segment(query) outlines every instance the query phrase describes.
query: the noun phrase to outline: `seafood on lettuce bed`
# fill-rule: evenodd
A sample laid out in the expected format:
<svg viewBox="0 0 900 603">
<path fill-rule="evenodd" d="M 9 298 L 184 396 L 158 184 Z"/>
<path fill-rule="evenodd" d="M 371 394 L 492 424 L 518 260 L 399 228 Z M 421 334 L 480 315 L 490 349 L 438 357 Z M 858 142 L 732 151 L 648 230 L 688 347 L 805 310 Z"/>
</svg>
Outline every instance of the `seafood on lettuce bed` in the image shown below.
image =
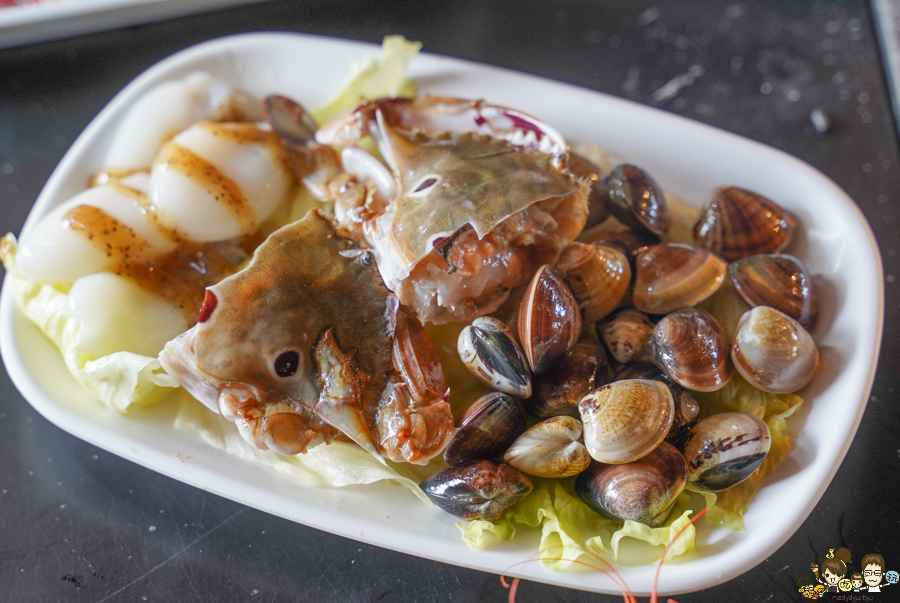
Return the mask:
<svg viewBox="0 0 900 603">
<path fill-rule="evenodd" d="M 742 515 L 756 492 L 792 448 L 785 423 L 803 401 L 794 393 L 811 381 L 819 365 L 814 338 L 798 321 L 815 314 L 815 298 L 806 269 L 796 257 L 770 253 L 775 240 L 781 251 L 789 247 L 792 217 L 758 193 L 731 188 L 717 189 L 704 212 L 673 202 L 641 168 L 624 164 L 608 170 L 597 169 L 596 188 L 602 214 L 613 215 L 565 247 L 555 267 L 542 266 L 518 303 L 500 313 L 507 322 L 478 319 L 462 330 L 458 355 L 476 378 L 522 401 L 497 403 L 499 394 L 489 394 L 470 405 L 445 457 L 451 466 L 422 484 L 426 492 L 439 507 L 469 522 L 458 524 L 469 544 L 483 546 L 491 542 L 489 535 L 508 540 L 520 526 L 541 527 L 542 557 L 549 566 L 571 565 L 580 557 L 617 551 L 619 541 L 626 536 L 662 545 L 674 538 L 681 553 L 693 546 L 694 529 L 687 516 L 703 507 L 708 522 L 734 530 L 744 529 Z M 714 223 L 741 255 L 729 266 L 691 224 Z M 504 477 L 482 468 L 484 449 L 521 472 Z M 551 349 L 553 360 L 538 363 L 520 349 Z M 562 337 L 558 324 L 580 324 L 574 337 Z M 786 217 L 767 221 L 760 218 L 777 212 Z"/>
<path fill-rule="evenodd" d="M 454 430 L 441 363 L 420 321 L 444 322 L 452 318 L 486 314 L 500 304 L 513 286 L 525 283 L 542 264 L 555 261 L 562 248 L 581 231 L 586 217 L 587 184 L 565 170 L 565 146 L 558 134 L 519 113 L 502 109 L 509 131 L 491 128 L 511 139 L 468 131 L 427 134 L 388 125 L 383 116 L 403 105 L 419 120 L 433 121 L 429 113 L 448 112 L 458 120 L 476 125 L 498 109 L 482 103 L 455 101 L 453 110 L 435 101 L 376 100 L 350 114 L 372 113 L 359 128 L 371 126 L 397 180 L 378 178 L 385 167 L 359 149 L 349 156 L 365 173 L 349 174 L 335 152 L 318 140 L 312 121 L 299 105 L 277 96 L 265 101 L 268 119 L 294 151 L 291 162 L 298 178 L 317 196 L 334 202 L 334 224 L 317 210 L 273 233 L 256 251 L 243 271 L 208 288 L 198 324 L 168 344 L 159 358 L 166 370 L 211 409 L 234 421 L 247 441 L 257 447 L 291 455 L 344 434 L 374 455 L 423 464 L 442 451 Z M 428 303 L 397 284 L 393 271 L 398 264 L 410 277 L 419 268 L 424 278 L 411 280 L 420 291 L 441 278 L 448 294 Z M 392 220 L 399 226 L 379 232 L 379 221 Z M 449 300 L 451 292 L 458 301 L 441 310 L 435 303 Z M 358 247 L 346 238 L 355 235 L 371 248 Z M 535 124 L 526 132 L 521 124 Z"/>
<path fill-rule="evenodd" d="M 709 505 L 708 520 L 736 529 L 750 497 L 791 448 L 784 424 L 801 400 L 791 392 L 811 378 L 818 361 L 813 342 L 801 367 L 762 344 L 786 330 L 803 334 L 816 315 L 811 291 L 767 290 L 774 280 L 809 282 L 804 266 L 781 255 L 795 226 L 789 214 L 767 225 L 757 217 L 778 207 L 746 190 L 720 188 L 701 219 L 677 203 L 640 167 L 577 156 L 553 128 L 520 111 L 475 100 L 430 97 L 399 99 L 409 80 L 369 97 L 343 96 L 327 112 L 337 116 L 320 128 L 301 105 L 280 96 L 265 99 L 266 123 L 221 121 L 238 111 L 212 107 L 223 91 L 210 77 L 190 76 L 167 93 L 201 100 L 187 123 L 154 122 L 155 155 L 138 166 L 130 159 L 100 174 L 87 190 L 48 214 L 18 245 L 10 235 L 2 253 L 27 313 L 58 343 L 75 378 L 119 410 L 181 385 L 258 458 L 310 458 L 323 448 L 355 450 L 354 467 L 391 461 L 414 465 L 418 493 L 470 522 L 461 526 L 470 544 L 485 543 L 485 533 L 511 538 L 516 523 L 542 527 L 544 556 L 613 551 L 625 535 L 661 544 L 680 534 L 674 553 L 692 548 L 691 508 Z M 776 320 L 737 321 L 749 304 L 773 306 Z M 127 375 L 110 392 L 96 387 L 98 376 Z M 742 245 L 730 267 L 722 258 L 721 241 Z M 454 426 L 449 384 L 458 408 L 475 401 Z M 758 442 L 752 449 L 720 445 L 727 438 Z M 783 371 L 802 373 L 782 387 Z M 738 415 L 702 422 L 717 411 Z M 709 344 L 697 345 L 698 324 Z M 753 232 L 733 231 L 748 223 Z"/>
</svg>

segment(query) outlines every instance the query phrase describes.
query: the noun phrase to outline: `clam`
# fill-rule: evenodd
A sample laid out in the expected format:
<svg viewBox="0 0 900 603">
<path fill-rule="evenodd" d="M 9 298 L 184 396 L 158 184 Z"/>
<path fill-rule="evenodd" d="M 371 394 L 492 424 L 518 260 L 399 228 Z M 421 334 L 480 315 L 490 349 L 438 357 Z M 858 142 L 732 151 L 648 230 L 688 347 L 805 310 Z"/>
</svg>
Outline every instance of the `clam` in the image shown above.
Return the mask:
<svg viewBox="0 0 900 603">
<path fill-rule="evenodd" d="M 751 414 L 735 412 L 714 414 L 699 422 L 692 430 L 683 452 L 689 467 L 688 480 L 699 488 L 710 491 L 719 491 L 732 487 L 749 477 L 764 460 L 770 448 L 771 437 L 768 425 L 761 419 Z"/>
<path fill-rule="evenodd" d="M 595 390 L 583 398 L 578 405 L 584 427 L 585 444 L 592 458 L 603 463 L 614 464 L 631 462 L 649 453 L 664 440 L 673 422 L 674 404 L 669 388 L 659 381 L 637 379 L 612 382 Z"/>
<path fill-rule="evenodd" d="M 695 242 L 730 261 L 751 255 L 774 253 L 784 250 L 790 242 L 796 223 L 793 217 L 774 202 L 755 192 L 735 187 L 726 187 L 715 190 L 711 200 L 696 222 L 693 231 Z"/>
<path fill-rule="evenodd" d="M 636 273 L 633 296 L 633 303 L 636 308 L 650 314 L 664 314 L 683 307 L 696 305 L 716 292 L 724 282 L 727 264 L 712 253 L 702 248 L 690 245 L 673 243 L 664 243 L 647 248 L 636 257 Z"/>
<path fill-rule="evenodd" d="M 698 401 L 688 390 L 674 382 L 656 365 L 646 362 L 635 362 L 621 366 L 614 376 L 612 380 L 639 379 L 649 379 L 663 382 L 668 386 L 673 398 L 674 406 L 674 412 L 673 423 L 665 440 L 677 448 L 682 449 L 691 428 L 698 420 L 700 408 Z"/>
<path fill-rule="evenodd" d="M 618 363 L 625 364 L 640 358 L 644 351 L 645 345 L 652 333 L 654 326 L 649 317 L 642 312 L 633 308 L 625 308 L 597 325 L 597 334 Z"/>
<path fill-rule="evenodd" d="M 653 235 L 631 232 L 633 231 L 601 231 L 591 233 L 580 240 L 593 245 L 611 247 L 618 249 L 623 252 L 632 264 L 635 256 L 638 252 L 645 248 L 658 243 L 658 238 Z"/>
<path fill-rule="evenodd" d="M 582 340 L 575 345 L 570 353 L 560 359 L 545 372 L 534 377 L 533 395 L 522 403 L 525 411 L 537 418 L 544 419 L 560 415 L 579 416 L 577 406 L 581 399 L 590 392 L 609 381 L 609 370 L 605 351 L 598 342 L 591 340 Z"/>
<path fill-rule="evenodd" d="M 664 193 L 647 172 L 636 166 L 628 164 L 621 164 L 613 169 L 601 179 L 605 189 L 608 211 L 621 222 L 633 229 L 660 237 L 666 233 L 670 224 L 670 219 Z"/>
<path fill-rule="evenodd" d="M 582 425 L 577 419 L 567 416 L 558 416 L 546 420 L 531 427 L 516 439 L 504 455 L 504 461 L 524 473 L 540 477 L 553 478 L 568 477 L 582 472 L 592 461 L 585 447 L 579 440 L 582 434 Z"/>
<path fill-rule="evenodd" d="M 819 357 L 816 345 L 809 333 L 794 319 L 780 311 L 766 306 L 758 306 L 741 315 L 731 351 L 731 357 L 737 370 L 749 383 L 764 391 L 774 393 L 789 393 L 799 390 L 812 380 L 818 368 Z"/>
<path fill-rule="evenodd" d="M 614 374 L 612 381 L 617 381 L 631 379 L 649 379 L 667 382 L 668 380 L 663 371 L 656 365 L 646 361 L 635 361 L 621 366 Z"/>
<path fill-rule="evenodd" d="M 577 242 L 571 242 L 564 248 L 556 265 L 563 278 L 569 286 L 581 312 L 583 323 L 595 322 L 611 313 L 618 305 L 627 291 L 631 281 L 631 269 L 627 256 L 614 247 L 598 246 Z"/>
<path fill-rule="evenodd" d="M 683 308 L 664 317 L 655 327 L 651 341 L 655 361 L 673 381 L 690 390 L 708 392 L 720 389 L 730 380 L 734 370 L 731 360 L 729 346 L 724 329 L 716 319 L 704 311 L 693 308 Z"/>
<path fill-rule="evenodd" d="M 484 459 L 496 457 L 503 453 L 509 446 L 526 428 L 526 420 L 513 399 L 501 392 L 493 392 L 483 396 L 474 402 L 465 412 L 458 430 L 451 440 L 444 452 L 444 459 L 451 465 L 473 459 Z"/>
<path fill-rule="evenodd" d="M 728 272 L 736 290 L 751 307 L 760 306 L 771 306 L 787 314 L 807 328 L 815 322 L 818 308 L 811 277 L 802 262 L 794 256 L 785 254 L 761 254 L 740 259 L 729 264 Z"/>
<path fill-rule="evenodd" d="M 581 330 L 581 315 L 576 301 L 569 287 L 556 269 L 549 265 L 543 265 L 534 275 L 521 302 L 518 318 L 518 331 L 521 343 L 530 367 L 534 373 L 541 373 L 570 350 L 577 341 Z"/>
<path fill-rule="evenodd" d="M 682 450 L 690 434 L 690 431 L 699 420 L 700 407 L 699 403 L 690 391 L 675 383 L 666 382 L 673 397 L 675 411 L 672 426 L 665 440 L 680 450 Z"/>
<path fill-rule="evenodd" d="M 508 326 L 497 318 L 487 316 L 478 318 L 460 331 L 457 341 L 458 352 L 464 364 L 477 378 L 490 387 L 510 395 L 523 398 L 531 395 L 532 389 L 531 375 L 526 362 L 524 354 Z"/>
<path fill-rule="evenodd" d="M 613 465 L 594 463 L 579 475 L 575 483 L 576 494 L 590 507 L 597 512 L 618 522 L 632 520 L 655 528 L 666 520 L 677 498 L 685 488 L 687 482 L 688 468 L 684 456 L 670 444 L 663 442 L 649 454 L 638 460 L 625 464 Z"/>
<path fill-rule="evenodd" d="M 587 200 L 588 208 L 588 214 L 585 229 L 598 224 L 607 218 L 609 214 L 606 204 L 606 197 L 604 187 L 601 182 L 602 169 L 584 156 L 570 151 L 568 165 L 569 170 L 578 177 L 589 180 L 591 185 Z"/>
<path fill-rule="evenodd" d="M 439 471 L 420 484 L 421 489 L 440 509 L 465 520 L 482 520 L 493 521 L 501 516 L 532 490 L 532 483 L 527 477 L 511 466 L 489 460 L 479 459 L 451 466 Z"/>
<path fill-rule="evenodd" d="M 417 401 L 421 402 L 437 400 L 447 393 L 448 388 L 439 357 L 433 343 L 420 322 L 412 312 L 402 306 L 396 314 L 395 332 L 392 347 L 392 358 L 394 366 L 402 375 L 412 397 Z"/>
</svg>

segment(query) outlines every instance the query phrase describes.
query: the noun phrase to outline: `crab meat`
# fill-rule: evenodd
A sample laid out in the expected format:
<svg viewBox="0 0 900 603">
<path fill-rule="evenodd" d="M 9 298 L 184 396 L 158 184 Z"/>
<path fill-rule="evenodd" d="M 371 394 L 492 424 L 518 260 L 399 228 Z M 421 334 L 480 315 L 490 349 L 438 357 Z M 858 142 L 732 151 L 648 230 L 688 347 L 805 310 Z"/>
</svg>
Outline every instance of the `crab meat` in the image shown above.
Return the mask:
<svg viewBox="0 0 900 603">
<path fill-rule="evenodd" d="M 452 432 L 452 418 L 444 391 L 421 396 L 406 405 L 390 402 L 384 394 L 390 382 L 404 379 L 400 374 L 429 374 L 429 360 L 407 352 L 394 361 L 398 303 L 385 287 L 373 265 L 371 254 L 338 235 L 326 217 L 314 210 L 303 219 L 274 232 L 256 251 L 247 268 L 207 289 L 207 297 L 197 325 L 168 344 L 159 357 L 163 367 L 193 395 L 211 409 L 234 421 L 247 441 L 260 448 L 293 455 L 343 434 L 377 457 L 423 463 L 441 451 Z M 387 430 L 375 428 L 379 414 L 384 417 Z M 406 446 L 379 445 L 400 438 Z M 419 390 L 433 393 L 436 386 L 425 384 Z"/>
<path fill-rule="evenodd" d="M 380 194 L 349 194 L 346 185 L 336 200 L 336 217 L 342 227 L 359 236 L 372 249 L 385 284 L 425 322 L 441 323 L 471 319 L 495 310 L 507 298 L 510 289 L 526 282 L 540 265 L 554 262 L 563 247 L 577 236 L 586 221 L 588 184 L 575 177 L 567 168 L 565 142 L 555 130 L 520 112 L 475 101 L 426 97 L 418 100 L 384 99 L 367 103 L 341 119 L 316 131 L 316 141 L 306 143 L 312 150 L 326 144 L 352 144 L 370 134 L 391 171 L 395 187 L 375 186 Z M 352 165 L 361 167 L 356 182 L 379 182 L 378 172 L 357 158 Z M 278 120 L 272 120 L 276 131 L 282 132 Z"/>
</svg>

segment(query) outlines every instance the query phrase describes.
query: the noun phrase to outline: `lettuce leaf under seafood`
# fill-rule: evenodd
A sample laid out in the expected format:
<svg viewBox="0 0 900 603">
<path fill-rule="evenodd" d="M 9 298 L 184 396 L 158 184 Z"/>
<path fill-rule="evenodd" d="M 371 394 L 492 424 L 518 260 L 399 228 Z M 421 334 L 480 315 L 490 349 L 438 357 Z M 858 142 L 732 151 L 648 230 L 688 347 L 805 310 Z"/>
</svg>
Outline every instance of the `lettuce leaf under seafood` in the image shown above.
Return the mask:
<svg viewBox="0 0 900 603">
<path fill-rule="evenodd" d="M 174 428 L 196 433 L 208 444 L 238 458 L 267 465 L 296 479 L 299 483 L 313 487 L 340 487 L 349 485 L 368 484 L 385 480 L 394 482 L 407 488 L 427 504 L 432 505 L 417 484 L 431 473 L 431 469 L 407 463 L 381 463 L 360 446 L 348 442 L 336 441 L 326 445 L 315 446 L 302 455 L 285 456 L 256 448 L 248 444 L 238 432 L 233 422 L 213 412 L 183 392 Z"/>
<path fill-rule="evenodd" d="M 353 109 L 366 101 L 384 97 L 396 97 L 411 98 L 416 96 L 417 91 L 414 81 L 408 77 L 407 70 L 408 62 L 421 51 L 422 43 L 409 41 L 399 34 L 384 37 L 382 45 L 382 55 L 378 58 L 367 57 L 362 63 L 354 64 L 346 82 L 340 91 L 322 106 L 313 110 L 312 115 L 319 124 L 325 123 L 336 117 Z"/>
<path fill-rule="evenodd" d="M 20 274 L 16 269 L 15 260 L 17 246 L 14 236 L 7 234 L 0 245 L 0 254 L 7 272 L 7 286 L 11 287 L 15 301 L 31 321 L 57 346 L 70 373 L 84 388 L 110 407 L 123 412 L 134 406 L 150 406 L 161 401 L 180 385 L 164 371 L 156 358 L 125 351 L 121 351 L 97 358 L 92 358 L 79 347 L 79 334 L 82 324 L 67 314 L 68 294 L 49 285 L 36 283 Z"/>
<path fill-rule="evenodd" d="M 666 546 L 684 528 L 669 550 L 667 560 L 694 549 L 695 528 L 690 521 L 689 495 L 680 496 L 668 519 L 661 527 L 653 528 L 629 520 L 622 525 L 593 511 L 573 493 L 567 481 L 534 478 L 534 490 L 505 515 L 494 522 L 479 520 L 457 523 L 464 539 L 469 545 L 478 548 L 489 546 L 497 540 L 509 540 L 515 536 L 517 524 L 541 529 L 540 560 L 550 569 L 568 571 L 580 569 L 586 564 L 603 569 L 596 556 L 618 560 L 621 550 L 622 540 L 629 537 L 656 546 Z"/>
<path fill-rule="evenodd" d="M 417 486 L 432 470 L 411 464 L 382 464 L 360 447 L 346 442 L 338 442 L 314 448 L 304 455 L 289 457 L 253 448 L 244 441 L 231 422 L 209 411 L 183 391 L 175 380 L 163 371 L 157 359 L 128 352 L 119 352 L 95 359 L 86 356 L 78 349 L 78 335 L 81 325 L 66 313 L 67 294 L 49 285 L 38 284 L 21 276 L 15 269 L 16 241 L 11 234 L 3 239 L 1 256 L 8 274 L 7 286 L 11 287 L 16 302 L 31 321 L 59 348 L 68 369 L 77 381 L 105 404 L 118 411 L 125 412 L 132 408 L 150 406 L 160 402 L 174 393 L 180 394 L 178 413 L 173 427 L 195 432 L 207 443 L 236 457 L 267 464 L 307 485 L 321 487 L 335 487 L 389 480 L 408 488 L 427 504 L 432 504 Z"/>
</svg>

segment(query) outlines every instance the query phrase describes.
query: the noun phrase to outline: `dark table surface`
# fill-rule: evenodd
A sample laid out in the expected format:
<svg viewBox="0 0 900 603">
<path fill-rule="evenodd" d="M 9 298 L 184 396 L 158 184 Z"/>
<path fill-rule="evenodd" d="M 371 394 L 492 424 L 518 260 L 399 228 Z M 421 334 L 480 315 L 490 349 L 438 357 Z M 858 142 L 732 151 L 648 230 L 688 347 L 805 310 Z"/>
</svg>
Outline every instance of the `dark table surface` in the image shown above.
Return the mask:
<svg viewBox="0 0 900 603">
<path fill-rule="evenodd" d="M 876 235 L 885 265 L 885 333 L 874 389 L 854 442 L 835 478 L 808 519 L 785 545 L 768 559 L 747 559 L 747 574 L 718 587 L 677 597 L 679 601 L 788 601 L 800 599 L 798 578 L 832 546 L 882 553 L 890 569 L 900 569 L 900 486 L 900 416 L 896 400 L 900 371 L 900 296 L 897 291 L 900 187 L 896 121 L 891 112 L 873 16 L 868 3 L 855 1 L 634 1 L 628 2 L 473 0 L 456 2 L 271 2 L 0 51 L 0 232 L 18 232 L 37 194 L 71 142 L 117 91 L 145 69 L 174 52 L 201 41 L 238 32 L 272 30 L 306 32 L 376 42 L 393 32 L 424 42 L 425 50 L 541 75 L 641 102 L 749 137 L 798 156 L 829 176 L 858 202 Z M 0 390 L 0 601 L 503 601 L 507 595 L 496 576 L 417 559 L 294 524 L 166 478 L 76 439 L 47 422 L 28 405 L 2 370 Z M 588 601 L 616 599 L 537 584 L 522 584 L 518 601 Z M 701 75 L 671 95 L 661 89 L 675 77 L 690 72 Z M 818 134 L 809 120 L 814 108 L 827 114 L 832 127 Z"/>
</svg>

